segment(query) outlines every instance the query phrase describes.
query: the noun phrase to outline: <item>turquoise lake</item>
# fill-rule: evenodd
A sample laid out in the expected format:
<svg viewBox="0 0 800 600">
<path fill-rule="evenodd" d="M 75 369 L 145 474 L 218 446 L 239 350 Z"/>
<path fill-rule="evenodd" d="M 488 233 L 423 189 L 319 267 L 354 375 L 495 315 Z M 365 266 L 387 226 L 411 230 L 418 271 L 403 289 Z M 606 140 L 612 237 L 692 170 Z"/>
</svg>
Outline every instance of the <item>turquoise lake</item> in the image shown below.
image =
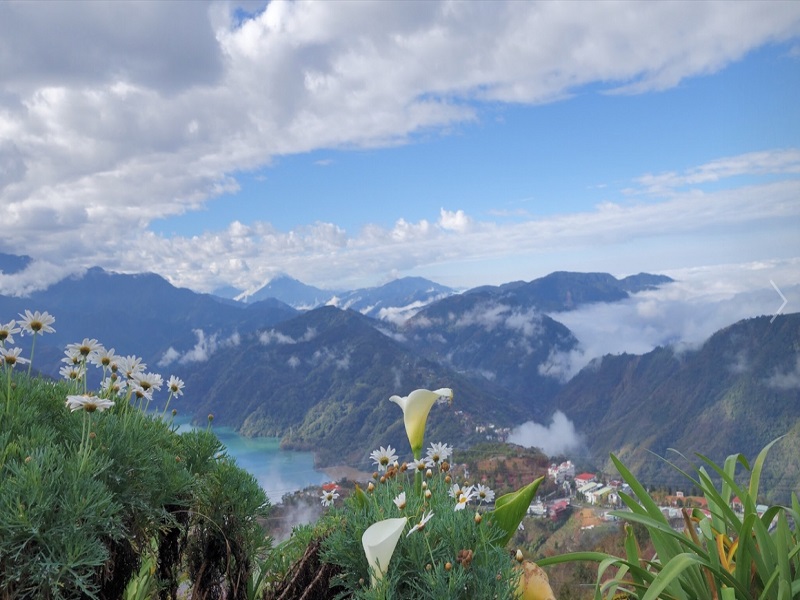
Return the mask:
<svg viewBox="0 0 800 600">
<path fill-rule="evenodd" d="M 212 430 L 224 445 L 229 455 L 234 458 L 239 466 L 253 475 L 267 494 L 273 504 L 280 502 L 284 495 L 313 485 L 317 486 L 331 480 L 324 472 L 315 469 L 313 453 L 281 450 L 278 438 L 244 438 L 229 427 L 213 426 Z M 176 417 L 175 422 L 179 432 L 193 429 L 187 419 L 181 422 L 180 417 Z"/>
</svg>

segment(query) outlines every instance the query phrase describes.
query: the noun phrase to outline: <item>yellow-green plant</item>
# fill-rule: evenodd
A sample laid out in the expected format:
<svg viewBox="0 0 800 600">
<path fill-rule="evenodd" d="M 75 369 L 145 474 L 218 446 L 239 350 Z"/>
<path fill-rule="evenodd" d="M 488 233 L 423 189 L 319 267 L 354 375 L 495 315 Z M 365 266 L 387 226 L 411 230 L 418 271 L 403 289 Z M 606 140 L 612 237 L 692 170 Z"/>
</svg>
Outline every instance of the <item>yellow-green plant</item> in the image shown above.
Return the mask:
<svg viewBox="0 0 800 600">
<path fill-rule="evenodd" d="M 751 465 L 742 454 L 729 455 L 722 466 L 699 454 L 702 465 L 695 467 L 695 476 L 676 467 L 704 496 L 708 505 L 708 513 L 698 508 L 683 511 L 685 526 L 683 531 L 674 531 L 657 504 L 648 494 L 644 487 L 615 456 L 612 460 L 634 495 L 620 494 L 628 510 L 611 513 L 626 521 L 625 558 L 594 552 L 580 552 L 540 560 L 540 565 L 579 560 L 599 562 L 595 599 L 624 597 L 645 600 L 789 600 L 800 597 L 800 540 L 797 529 L 800 522 L 800 503 L 794 494 L 790 506 L 761 507 L 757 504 L 761 473 L 768 451 L 777 439 L 766 446 Z M 631 525 L 637 523 L 645 527 L 655 550 L 655 556 L 642 556 Z M 747 485 L 737 483 L 737 465 L 750 473 Z M 739 513 L 731 506 L 736 496 L 743 510 Z M 611 567 L 616 567 L 616 574 L 607 577 Z"/>
</svg>

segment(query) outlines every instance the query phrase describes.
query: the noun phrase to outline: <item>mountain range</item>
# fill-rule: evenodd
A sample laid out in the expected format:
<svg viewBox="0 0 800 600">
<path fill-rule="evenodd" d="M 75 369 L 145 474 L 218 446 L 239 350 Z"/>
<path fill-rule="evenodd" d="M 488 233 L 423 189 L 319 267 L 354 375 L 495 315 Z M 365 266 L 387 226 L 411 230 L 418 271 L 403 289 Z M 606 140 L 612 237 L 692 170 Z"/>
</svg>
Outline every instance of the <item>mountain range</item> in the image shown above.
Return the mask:
<svg viewBox="0 0 800 600">
<path fill-rule="evenodd" d="M 431 413 L 427 438 L 464 447 L 485 439 L 502 439 L 525 421 L 548 422 L 556 411 L 564 412 L 584 438 L 582 457 L 585 463 L 605 467 L 609 451 L 618 453 L 652 481 L 670 482 L 670 470 L 650 452 L 663 455 L 672 447 L 688 453 L 700 450 L 716 458 L 737 450 L 752 456 L 771 438 L 787 433 L 774 452 L 783 468 L 783 476 L 771 472 L 775 491 L 797 489 L 800 473 L 800 315 L 782 315 L 774 323 L 764 318 L 741 321 L 713 335 L 701 348 L 679 352 L 665 346 L 643 355 L 611 355 L 597 359 L 566 383 L 548 371 L 552 357 L 579 349 L 580 339 L 557 319 L 559 314 L 592 303 L 613 303 L 672 282 L 667 276 L 644 274 L 618 279 L 608 274 L 556 272 L 538 279 L 457 291 L 421 278 L 404 278 L 376 288 L 330 293 L 282 276 L 242 301 L 176 288 L 155 274 L 112 274 L 96 267 L 23 298 L 0 295 L 0 324 L 27 310 L 47 310 L 57 318 L 56 331 L 37 342 L 35 365 L 46 374 L 56 375 L 66 344 L 93 337 L 120 353 L 141 355 L 153 371 L 178 375 L 187 382 L 186 396 L 170 405 L 202 422 L 212 412 L 216 423 L 232 426 L 245 434 L 280 436 L 284 447 L 315 450 L 320 465 L 339 464 L 367 467 L 369 451 L 388 443 L 399 449 L 407 446 L 398 407 L 386 400 L 391 394 L 405 394 L 418 387 L 452 387 L 457 395 L 452 405 L 435 406 Z M 0 270 L 25 267 L 24 258 L 0 257 Z"/>
</svg>

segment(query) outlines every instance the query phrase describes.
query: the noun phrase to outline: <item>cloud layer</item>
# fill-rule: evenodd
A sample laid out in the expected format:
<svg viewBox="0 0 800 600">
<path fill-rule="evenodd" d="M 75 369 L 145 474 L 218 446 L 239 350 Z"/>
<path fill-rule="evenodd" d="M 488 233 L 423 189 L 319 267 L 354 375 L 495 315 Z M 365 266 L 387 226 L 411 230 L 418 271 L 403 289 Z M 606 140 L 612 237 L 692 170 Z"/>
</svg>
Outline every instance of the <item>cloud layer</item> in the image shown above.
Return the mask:
<svg viewBox="0 0 800 600">
<path fill-rule="evenodd" d="M 796 284 L 800 266 L 800 259 L 684 270 L 668 273 L 678 281 L 655 290 L 638 293 L 621 302 L 592 304 L 570 312 L 554 313 L 549 315 L 566 325 L 579 340 L 579 348 L 569 353 L 554 352 L 540 369 L 541 373 L 563 381 L 568 380 L 593 360 L 607 354 L 644 354 L 659 346 L 670 346 L 679 351 L 698 347 L 717 331 L 742 319 L 765 315 L 775 315 L 783 302 L 770 283 L 777 283 L 788 301 L 783 313 L 791 313 L 800 311 L 800 285 Z M 775 372 L 771 385 L 789 387 L 795 384 L 797 374 L 793 372 Z M 731 366 L 733 370 L 743 367 L 738 363 Z M 746 357 L 737 357 L 740 362 Z"/>
</svg>

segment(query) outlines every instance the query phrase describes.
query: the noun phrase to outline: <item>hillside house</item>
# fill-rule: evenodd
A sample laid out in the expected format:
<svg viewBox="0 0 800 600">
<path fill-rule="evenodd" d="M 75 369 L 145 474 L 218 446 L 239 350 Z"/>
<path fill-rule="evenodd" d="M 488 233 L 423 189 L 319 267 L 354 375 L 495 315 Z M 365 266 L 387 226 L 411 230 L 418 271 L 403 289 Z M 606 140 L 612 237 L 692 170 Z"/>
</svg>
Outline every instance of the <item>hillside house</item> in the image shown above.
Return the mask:
<svg viewBox="0 0 800 600">
<path fill-rule="evenodd" d="M 577 488 L 577 493 L 585 497 L 596 490 L 601 489 L 602 485 L 596 482 L 590 482 L 582 485 Z"/>
<path fill-rule="evenodd" d="M 578 490 L 582 486 L 588 483 L 596 481 L 596 475 L 589 473 L 582 473 L 573 477 L 575 481 Z"/>
<path fill-rule="evenodd" d="M 588 492 L 585 495 L 586 499 L 590 504 L 595 505 L 600 504 L 606 501 L 608 495 L 614 490 L 609 486 L 602 486 L 598 488 Z"/>
<path fill-rule="evenodd" d="M 569 508 L 569 500 L 559 500 L 550 505 L 548 513 L 552 521 L 556 521 L 557 520 L 566 514 Z"/>
<path fill-rule="evenodd" d="M 539 517 L 543 517 L 547 513 L 547 509 L 540 499 L 530 504 L 527 510 L 528 514 Z"/>
<path fill-rule="evenodd" d="M 553 462 L 548 469 L 548 477 L 559 483 L 563 482 L 566 478 L 573 478 L 575 475 L 575 468 L 573 463 L 569 460 L 557 465 Z"/>
</svg>

